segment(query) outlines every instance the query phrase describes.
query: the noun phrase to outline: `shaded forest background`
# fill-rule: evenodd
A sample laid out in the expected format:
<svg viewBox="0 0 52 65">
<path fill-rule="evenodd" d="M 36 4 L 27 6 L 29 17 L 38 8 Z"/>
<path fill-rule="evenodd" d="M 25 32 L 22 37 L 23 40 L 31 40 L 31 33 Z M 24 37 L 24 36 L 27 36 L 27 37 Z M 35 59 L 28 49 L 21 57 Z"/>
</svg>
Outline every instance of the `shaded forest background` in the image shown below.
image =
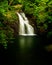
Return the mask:
<svg viewBox="0 0 52 65">
<path fill-rule="evenodd" d="M 51 17 L 52 13 L 52 0 L 22 0 L 24 1 L 20 0 L 0 0 L 0 44 L 1 44 L 5 47 L 7 47 L 7 43 L 11 43 L 15 41 L 12 41 L 17 37 L 18 33 L 18 17 L 16 13 L 17 12 L 24 12 L 30 21 L 30 23 L 35 29 L 35 33 L 43 38 L 46 38 L 47 40 L 50 39 L 51 41 L 52 33 L 52 15 Z"/>
</svg>

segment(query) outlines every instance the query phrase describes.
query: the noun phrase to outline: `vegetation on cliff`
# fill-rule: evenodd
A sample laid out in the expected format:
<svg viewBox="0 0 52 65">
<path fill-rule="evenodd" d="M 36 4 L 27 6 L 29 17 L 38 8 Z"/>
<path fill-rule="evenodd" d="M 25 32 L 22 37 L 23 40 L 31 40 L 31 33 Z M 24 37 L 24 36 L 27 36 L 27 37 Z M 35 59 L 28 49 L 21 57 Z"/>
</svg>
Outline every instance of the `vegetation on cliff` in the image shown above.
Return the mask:
<svg viewBox="0 0 52 65">
<path fill-rule="evenodd" d="M 24 1 L 20 0 L 3 0 L 1 1 L 0 2 L 0 43 L 2 43 L 5 47 L 7 44 L 10 40 L 10 39 L 14 39 L 17 34 L 18 34 L 17 28 L 18 22 L 17 24 L 18 20 L 18 16 L 16 14 L 17 10 L 18 12 L 22 10 L 24 13 L 25 11 L 25 13 L 28 18 L 28 14 L 31 20 L 31 16 L 33 18 L 32 22 L 33 22 L 34 25 L 35 23 L 36 29 L 37 34 L 41 35 L 46 34 L 47 38 L 50 38 L 52 35 L 52 15 L 51 17 L 52 13 L 52 0 L 22 0 Z"/>
</svg>

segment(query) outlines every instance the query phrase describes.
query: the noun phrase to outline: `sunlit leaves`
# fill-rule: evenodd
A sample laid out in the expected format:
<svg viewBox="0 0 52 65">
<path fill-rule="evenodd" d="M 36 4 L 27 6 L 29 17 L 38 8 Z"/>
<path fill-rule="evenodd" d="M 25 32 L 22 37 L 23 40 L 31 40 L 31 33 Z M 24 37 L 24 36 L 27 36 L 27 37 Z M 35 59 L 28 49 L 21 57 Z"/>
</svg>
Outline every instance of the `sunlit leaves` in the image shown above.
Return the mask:
<svg viewBox="0 0 52 65">
<path fill-rule="evenodd" d="M 4 9 L 8 9 L 8 1 L 5 1 L 0 3 L 0 7 L 3 7 Z"/>
<path fill-rule="evenodd" d="M 8 11 L 8 1 L 6 0 L 0 3 L 0 11 L 3 15 L 4 14 Z"/>
<path fill-rule="evenodd" d="M 5 13 L 5 9 L 2 8 L 4 7 L 0 7 L 0 11 L 1 13 Z"/>
<path fill-rule="evenodd" d="M 13 22 L 17 21 L 18 18 L 15 12 L 13 11 L 9 11 L 3 16 L 6 16 L 9 23 L 15 23 Z"/>
<path fill-rule="evenodd" d="M 40 1 L 46 2 L 50 1 L 48 0 L 42 0 Z"/>
<path fill-rule="evenodd" d="M 41 0 L 35 0 L 36 3 L 40 3 Z"/>
<path fill-rule="evenodd" d="M 48 6 L 52 8 L 52 2 L 51 0 L 48 4 Z"/>
</svg>

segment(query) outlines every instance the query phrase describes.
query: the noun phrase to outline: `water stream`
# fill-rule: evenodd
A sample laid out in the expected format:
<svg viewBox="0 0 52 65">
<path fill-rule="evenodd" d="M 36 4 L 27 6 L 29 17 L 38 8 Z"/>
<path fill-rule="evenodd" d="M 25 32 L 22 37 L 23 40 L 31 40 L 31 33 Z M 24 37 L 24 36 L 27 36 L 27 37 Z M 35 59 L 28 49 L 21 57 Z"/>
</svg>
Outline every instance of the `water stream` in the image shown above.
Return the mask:
<svg viewBox="0 0 52 65">
<path fill-rule="evenodd" d="M 30 53 L 31 50 L 29 49 L 32 49 L 32 46 L 34 42 L 33 43 L 34 39 L 34 35 L 35 37 L 36 35 L 34 32 L 34 28 L 28 23 L 30 23 L 28 19 L 27 18 L 24 13 L 18 13 L 17 11 L 17 14 L 19 18 L 19 38 L 18 36 L 19 44 L 19 53 L 20 57 L 18 58 L 20 59 L 19 62 L 20 60 L 19 65 L 29 65 L 31 61 L 30 59 L 31 57 L 31 51 Z"/>
<path fill-rule="evenodd" d="M 24 13 L 18 13 L 17 11 L 17 14 L 19 18 L 19 34 L 16 38 L 14 43 L 13 44 L 9 43 L 8 48 L 8 55 L 9 57 L 7 58 L 11 59 L 9 61 L 9 65 L 11 64 L 12 65 L 47 65 L 47 61 L 46 64 L 43 64 L 45 61 L 45 59 L 48 59 L 44 57 L 46 56 L 47 58 L 47 53 L 45 54 L 44 51 L 45 53 L 43 46 L 44 42 L 40 41 L 42 40 L 41 37 L 40 37 L 34 33 L 34 28 L 30 25 L 28 20 Z M 43 59 L 44 59 L 44 60 L 43 60 Z"/>
<path fill-rule="evenodd" d="M 37 34 L 34 34 L 34 28 L 29 24 L 29 20 L 27 18 L 24 13 L 18 13 L 17 11 L 17 13 L 19 17 L 19 35 L 29 36 L 30 35 L 31 36 L 32 34 L 32 36 Z M 25 29 L 25 27 L 26 27 L 26 28 Z M 25 33 L 25 31 L 26 31 L 26 32 Z"/>
</svg>

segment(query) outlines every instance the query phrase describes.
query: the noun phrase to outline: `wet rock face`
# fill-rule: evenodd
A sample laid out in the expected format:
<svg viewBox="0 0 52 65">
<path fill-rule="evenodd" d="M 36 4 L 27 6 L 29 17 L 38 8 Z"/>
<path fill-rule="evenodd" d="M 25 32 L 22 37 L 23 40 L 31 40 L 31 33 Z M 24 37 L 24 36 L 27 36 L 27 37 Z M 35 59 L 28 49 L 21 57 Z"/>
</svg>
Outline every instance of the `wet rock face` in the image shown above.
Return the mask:
<svg viewBox="0 0 52 65">
<path fill-rule="evenodd" d="M 33 26 L 34 27 L 34 31 L 36 34 L 36 17 L 35 17 L 32 15 L 30 15 L 26 14 L 27 17 L 29 21 L 29 24 Z"/>
<path fill-rule="evenodd" d="M 18 35 L 19 28 L 19 24 L 16 20 L 16 22 L 10 25 L 10 26 L 13 30 L 14 31 L 14 35 Z"/>
<path fill-rule="evenodd" d="M 12 22 L 8 21 L 4 21 L 4 24 L 7 26 L 3 27 L 5 28 L 3 29 L 7 31 L 9 27 L 9 31 L 11 31 L 12 32 L 14 36 L 18 35 L 19 29 L 19 22 L 17 18 L 17 21 Z"/>
<path fill-rule="evenodd" d="M 35 24 L 35 17 L 32 15 L 30 15 L 26 14 L 26 15 L 30 22 L 29 22 L 33 27 Z"/>
</svg>

